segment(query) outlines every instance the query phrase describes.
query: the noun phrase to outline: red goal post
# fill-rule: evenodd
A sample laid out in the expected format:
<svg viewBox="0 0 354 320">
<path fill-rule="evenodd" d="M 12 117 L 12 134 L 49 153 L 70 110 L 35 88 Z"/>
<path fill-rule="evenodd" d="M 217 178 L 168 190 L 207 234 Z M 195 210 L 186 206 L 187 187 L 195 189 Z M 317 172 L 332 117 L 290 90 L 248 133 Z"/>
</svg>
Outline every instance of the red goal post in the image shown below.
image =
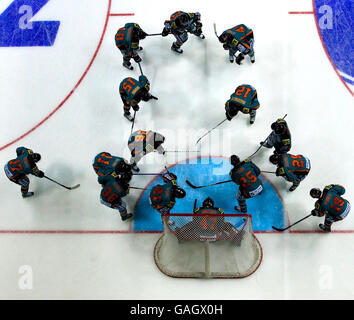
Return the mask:
<svg viewBox="0 0 354 320">
<path fill-rule="evenodd" d="M 162 219 L 164 227 L 164 232 L 155 245 L 154 254 L 155 263 L 162 272 L 169 276 L 179 278 L 241 278 L 249 276 L 257 270 L 262 260 L 263 255 L 261 246 L 258 240 L 252 231 L 252 219 L 251 215 L 243 214 L 163 214 Z"/>
</svg>

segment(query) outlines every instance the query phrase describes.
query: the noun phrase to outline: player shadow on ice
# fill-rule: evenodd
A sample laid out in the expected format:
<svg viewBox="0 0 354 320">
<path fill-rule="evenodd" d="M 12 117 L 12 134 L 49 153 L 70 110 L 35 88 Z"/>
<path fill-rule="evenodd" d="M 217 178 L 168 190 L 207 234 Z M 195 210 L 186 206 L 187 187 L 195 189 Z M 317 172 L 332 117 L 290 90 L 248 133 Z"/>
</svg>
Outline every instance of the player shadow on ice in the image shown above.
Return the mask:
<svg viewBox="0 0 354 320">
<path fill-rule="evenodd" d="M 71 167 L 63 162 L 54 162 L 49 165 L 45 170 L 45 175 L 50 178 L 64 185 L 71 186 L 73 185 L 83 177 L 83 174 L 81 174 L 76 171 L 74 172 Z M 65 190 L 64 188 L 57 184 L 42 177 L 41 183 L 36 183 L 36 194 L 42 194 L 49 193 L 56 190 Z"/>
</svg>

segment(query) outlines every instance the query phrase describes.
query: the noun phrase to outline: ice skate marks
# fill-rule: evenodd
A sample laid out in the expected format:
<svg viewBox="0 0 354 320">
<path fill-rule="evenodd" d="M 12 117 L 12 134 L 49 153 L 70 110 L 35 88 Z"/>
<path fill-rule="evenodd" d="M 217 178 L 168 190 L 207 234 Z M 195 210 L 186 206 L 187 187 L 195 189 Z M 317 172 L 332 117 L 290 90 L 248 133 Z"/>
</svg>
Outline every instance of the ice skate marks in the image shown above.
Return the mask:
<svg viewBox="0 0 354 320">
<path fill-rule="evenodd" d="M 354 75 L 353 55 L 354 43 L 354 33 L 353 29 L 354 19 L 354 2 L 351 0 L 313 0 L 314 10 L 318 29 L 324 48 L 336 71 L 353 95 Z"/>
<path fill-rule="evenodd" d="M 177 201 L 170 213 L 193 213 L 194 201 L 197 198 L 197 206 L 201 206 L 203 200 L 209 196 L 215 201 L 215 206 L 222 208 L 225 213 L 237 213 L 233 208 L 237 204 L 236 195 L 238 188 L 233 182 L 200 189 L 193 189 L 186 184 L 185 179 L 191 179 L 195 184 L 202 185 L 209 184 L 212 182 L 230 180 L 229 172 L 232 168 L 227 158 L 211 157 L 213 158 L 203 158 L 196 160 L 187 160 L 171 167 L 169 171 L 177 175 L 178 179 L 176 183 L 186 191 L 186 197 Z M 272 231 L 272 225 L 285 226 L 284 207 L 282 201 L 277 192 L 270 182 L 262 174 L 261 178 L 264 185 L 264 191 L 260 196 L 247 200 L 248 213 L 252 215 L 253 231 Z M 151 206 L 148 199 L 149 191 L 145 191 L 141 195 L 135 207 L 135 214 L 133 228 L 134 231 L 162 231 L 163 229 L 160 214 L 155 210 Z M 149 184 L 149 188 L 162 183 L 161 177 L 155 177 Z"/>
</svg>

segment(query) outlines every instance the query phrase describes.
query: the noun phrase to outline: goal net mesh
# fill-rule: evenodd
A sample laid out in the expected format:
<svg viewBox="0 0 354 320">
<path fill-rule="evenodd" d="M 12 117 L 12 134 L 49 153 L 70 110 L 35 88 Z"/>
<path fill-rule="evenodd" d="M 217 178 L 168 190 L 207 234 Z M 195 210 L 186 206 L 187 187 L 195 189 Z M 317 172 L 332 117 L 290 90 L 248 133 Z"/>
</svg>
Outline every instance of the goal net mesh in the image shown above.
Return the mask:
<svg viewBox="0 0 354 320">
<path fill-rule="evenodd" d="M 155 263 L 162 272 L 167 275 L 172 277 L 189 278 L 241 278 L 249 276 L 256 271 L 260 264 L 262 259 L 262 247 L 252 231 L 252 219 L 251 215 L 225 214 L 163 214 L 162 219 L 164 226 L 164 232 L 155 245 L 154 254 Z"/>
</svg>

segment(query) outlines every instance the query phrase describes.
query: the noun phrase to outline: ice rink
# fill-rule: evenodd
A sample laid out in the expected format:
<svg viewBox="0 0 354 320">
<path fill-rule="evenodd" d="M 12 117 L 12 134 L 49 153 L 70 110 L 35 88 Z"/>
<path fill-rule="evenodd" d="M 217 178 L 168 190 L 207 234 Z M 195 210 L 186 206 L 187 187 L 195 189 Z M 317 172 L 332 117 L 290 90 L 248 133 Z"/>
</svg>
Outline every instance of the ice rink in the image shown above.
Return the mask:
<svg viewBox="0 0 354 320">
<path fill-rule="evenodd" d="M 195 150 L 195 140 L 224 118 L 224 103 L 239 84 L 249 83 L 257 89 L 260 103 L 255 124 L 249 125 L 247 116 L 241 114 L 201 141 L 201 155 L 227 157 L 236 152 L 242 159 L 253 153 L 270 132 L 270 123 L 285 115 L 292 135 L 292 154 L 303 154 L 310 158 L 312 166 L 310 174 L 293 194 L 288 191 L 289 183 L 274 175 L 266 175 L 283 200 L 285 220 L 292 223 L 311 213 L 315 201 L 309 195 L 310 188 L 339 183 L 346 188 L 344 199 L 353 200 L 353 121 L 354 115 L 352 85 L 341 78 L 332 64 L 319 34 L 318 15 L 311 0 L 257 0 L 249 2 L 182 0 L 176 5 L 167 1 L 74 0 L 26 1 L 1 0 L 0 13 L 14 2 L 23 5 L 42 2 L 43 8 L 29 21 L 57 21 L 56 29 L 46 29 L 50 45 L 0 45 L 0 162 L 2 166 L 16 157 L 16 148 L 23 145 L 43 155 L 37 166 L 50 177 L 68 185 L 81 184 L 80 188 L 69 191 L 47 180 L 31 176 L 30 190 L 35 192 L 34 198 L 22 199 L 19 186 L 10 182 L 2 171 L 0 180 L 0 299 L 334 299 L 354 299 L 354 216 L 351 212 L 346 219 L 333 225 L 333 233 L 325 234 L 317 226 L 324 218 L 310 217 L 286 232 L 259 231 L 255 234 L 263 247 L 263 260 L 258 270 L 248 278 L 223 280 L 173 279 L 162 274 L 154 263 L 153 248 L 161 233 L 134 231 L 133 222 L 122 222 L 118 213 L 102 205 L 99 200 L 100 188 L 91 164 L 95 154 L 104 151 L 129 159 L 128 139 L 132 125 L 123 116 L 123 108 L 118 89 L 121 79 L 130 76 L 137 78 L 140 74 L 137 64 L 133 62 L 134 70 L 130 71 L 122 67 L 122 56 L 115 46 L 114 35 L 126 22 L 136 22 L 148 33 L 160 33 L 164 22 L 174 11 L 201 12 L 205 41 L 190 35 L 181 56 L 170 50 L 174 37 L 148 37 L 140 42 L 143 72 L 151 81 L 151 92 L 160 99 L 140 104 L 134 128 L 161 132 L 166 136 L 165 150 Z M 219 33 L 238 24 L 245 24 L 254 30 L 256 63 L 251 65 L 247 56 L 241 66 L 228 63 L 228 55 L 214 34 L 214 21 Z M 195 153 L 167 153 L 166 158 L 155 153 L 148 155 L 141 165 L 142 172 L 160 172 L 167 166 L 195 157 Z M 253 158 L 254 162 L 265 171 L 274 168 L 268 160 L 271 150 L 263 149 Z M 125 199 L 130 211 L 134 210 L 140 195 L 139 190 L 132 190 Z M 130 185 L 144 187 L 150 183 L 151 176 L 134 176 Z M 7 26 L 0 21 L 0 30 L 4 33 Z M 218 181 L 218 172 L 210 180 Z"/>
</svg>

